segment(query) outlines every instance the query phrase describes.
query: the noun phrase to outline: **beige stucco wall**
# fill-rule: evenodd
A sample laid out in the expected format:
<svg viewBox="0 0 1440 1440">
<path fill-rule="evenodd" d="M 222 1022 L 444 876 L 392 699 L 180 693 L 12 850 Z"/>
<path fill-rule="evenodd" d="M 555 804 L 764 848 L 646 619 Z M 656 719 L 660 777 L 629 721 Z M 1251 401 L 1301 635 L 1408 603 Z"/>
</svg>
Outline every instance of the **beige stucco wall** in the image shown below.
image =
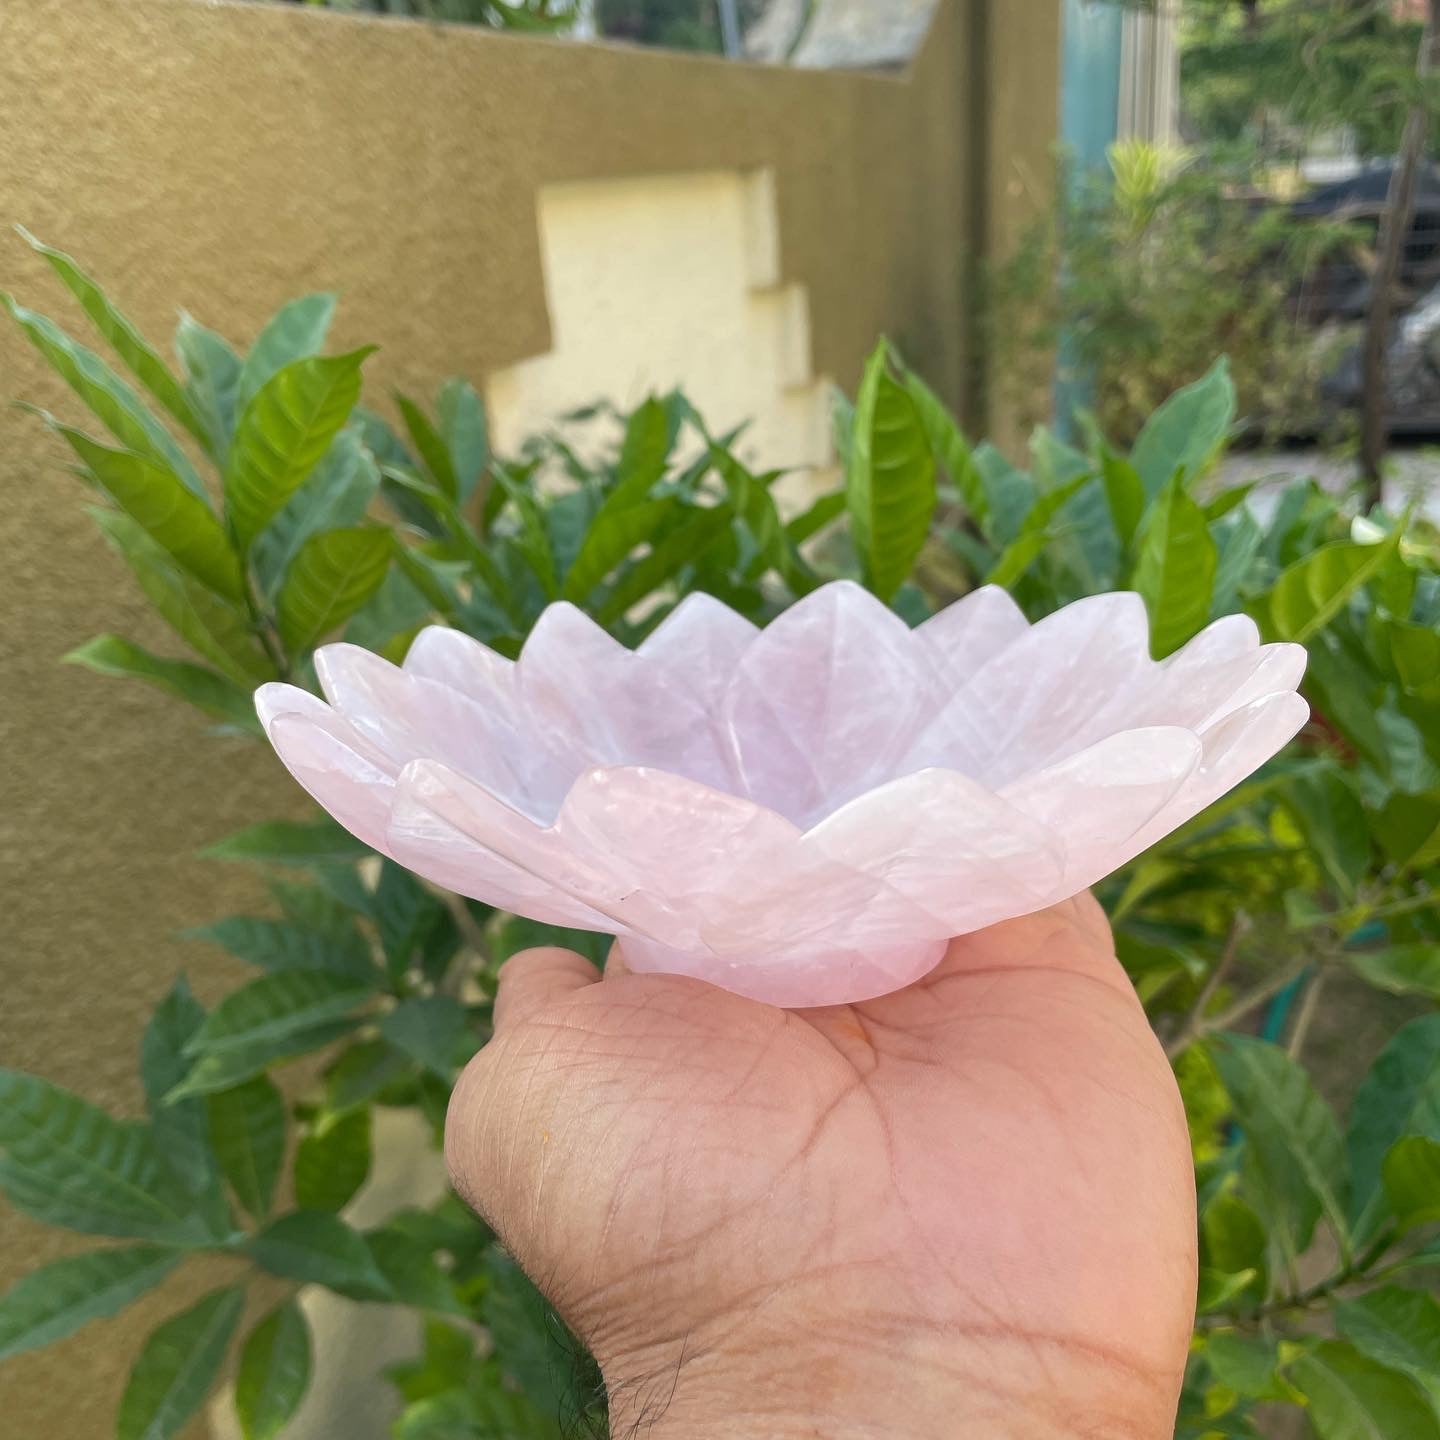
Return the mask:
<svg viewBox="0 0 1440 1440">
<path fill-rule="evenodd" d="M 781 283 L 774 172 L 767 169 L 593 180 L 547 187 L 538 196 L 542 255 L 552 339 L 548 352 L 491 373 L 484 388 L 492 433 L 502 449 L 512 449 L 559 413 L 605 396 L 624 407 L 678 384 L 685 387 L 718 433 L 749 421 L 738 446 L 745 458 L 769 466 L 802 467 L 826 463 L 831 448 L 827 384 L 811 365 L 809 295 L 804 283 Z"/>
<path fill-rule="evenodd" d="M 380 342 L 369 383 L 425 391 L 455 372 L 486 385 L 502 435 L 582 390 L 622 396 L 647 380 L 683 379 L 725 415 L 754 412 L 765 463 L 805 462 L 824 453 L 815 402 L 827 377 L 850 387 L 877 332 L 888 331 L 949 395 L 965 388 L 964 257 L 1005 241 L 1037 195 L 1055 130 L 1058 7 L 1049 0 L 950 0 L 907 75 L 796 72 L 261 5 L 172 0 L 5 0 L 0 5 L 0 224 L 21 223 L 79 256 L 157 342 L 167 338 L 180 305 L 240 342 L 282 301 L 311 288 L 342 292 L 335 344 Z M 134 1058 L 144 1015 L 182 965 L 204 997 L 221 994 L 238 972 L 176 932 L 259 900 L 254 877 L 192 858 L 197 845 L 257 818 L 300 812 L 299 796 L 260 749 L 204 735 L 202 722 L 162 697 L 55 663 L 63 652 L 104 629 L 166 645 L 80 508 L 84 497 L 35 421 L 8 405 L 14 397 L 76 413 L 20 337 L 7 326 L 0 335 L 0 735 L 7 798 L 0 813 L 1 1063 L 36 1070 L 124 1112 L 138 1109 Z M 127 1365 L 146 1328 L 188 1293 L 184 1279 L 129 1318 L 97 1325 L 56 1349 L 0 1366 L 0 1434 L 108 1437 Z M 70 322 L 75 311 L 24 244 L 0 234 L 0 286 Z M 0 1201 L 0 1285 L 76 1244 L 7 1211 Z M 628 315 L 644 277 L 617 238 L 645 207 L 684 240 L 645 235 L 655 287 L 645 314 Z M 612 317 L 594 302 L 603 293 L 626 297 Z"/>
</svg>

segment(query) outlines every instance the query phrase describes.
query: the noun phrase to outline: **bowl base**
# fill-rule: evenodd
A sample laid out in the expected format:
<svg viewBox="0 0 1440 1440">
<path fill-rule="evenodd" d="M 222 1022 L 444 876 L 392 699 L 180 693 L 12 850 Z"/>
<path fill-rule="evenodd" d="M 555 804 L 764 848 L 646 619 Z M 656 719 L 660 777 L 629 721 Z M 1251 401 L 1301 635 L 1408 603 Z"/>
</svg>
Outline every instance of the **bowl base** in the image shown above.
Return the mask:
<svg viewBox="0 0 1440 1440">
<path fill-rule="evenodd" d="M 712 984 L 742 997 L 784 1008 L 811 1008 L 856 1003 L 886 995 L 916 982 L 937 965 L 948 947 L 948 940 L 930 940 L 884 950 L 813 952 L 798 956 L 772 952 L 753 957 L 735 957 L 675 950 L 635 936 L 623 936 L 618 943 L 625 964 L 631 972 L 682 975 Z"/>
</svg>

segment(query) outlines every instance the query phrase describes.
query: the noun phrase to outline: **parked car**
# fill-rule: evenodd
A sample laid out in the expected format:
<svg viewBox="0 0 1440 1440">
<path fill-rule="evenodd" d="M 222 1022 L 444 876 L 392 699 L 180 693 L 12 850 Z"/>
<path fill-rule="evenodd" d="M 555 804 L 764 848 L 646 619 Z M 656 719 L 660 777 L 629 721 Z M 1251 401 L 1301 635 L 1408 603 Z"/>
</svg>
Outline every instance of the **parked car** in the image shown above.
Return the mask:
<svg viewBox="0 0 1440 1440">
<path fill-rule="evenodd" d="M 1387 347 L 1387 411 L 1391 432 L 1403 435 L 1440 434 L 1440 166 L 1425 165 L 1418 176 L 1414 212 L 1402 255 L 1399 285 Z M 1300 318 L 1321 333 L 1327 346 L 1333 345 L 1336 330 L 1353 331 L 1368 313 L 1373 281 L 1373 245 L 1339 252 L 1310 277 L 1296 303 Z M 1296 218 L 1330 222 L 1351 222 L 1376 232 L 1387 203 L 1394 166 L 1389 163 L 1366 167 L 1350 178 L 1323 185 L 1289 207 Z M 1363 345 L 1358 339 L 1340 350 L 1320 384 L 1321 397 L 1328 412 L 1358 410 L 1363 396 Z"/>
<path fill-rule="evenodd" d="M 1440 166 L 1424 165 L 1417 180 L 1414 212 L 1402 256 L 1398 310 L 1406 309 L 1440 282 Z M 1390 162 L 1365 168 L 1347 179 L 1323 185 L 1289 206 L 1294 218 L 1338 223 L 1347 222 L 1376 231 L 1387 204 L 1394 167 Z M 1361 251 L 1340 255 L 1326 263 L 1307 286 L 1302 302 L 1306 319 L 1315 324 L 1362 319 L 1369 305 L 1371 274 Z"/>
</svg>

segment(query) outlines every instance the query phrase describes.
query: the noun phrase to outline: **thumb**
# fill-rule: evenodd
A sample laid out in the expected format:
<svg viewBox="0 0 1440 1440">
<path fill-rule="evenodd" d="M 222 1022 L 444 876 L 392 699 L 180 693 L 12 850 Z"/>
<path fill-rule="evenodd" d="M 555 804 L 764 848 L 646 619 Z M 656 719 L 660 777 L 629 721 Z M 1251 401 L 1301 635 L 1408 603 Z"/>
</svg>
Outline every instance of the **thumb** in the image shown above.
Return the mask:
<svg viewBox="0 0 1440 1440">
<path fill-rule="evenodd" d="M 546 947 L 518 953 L 501 966 L 493 1009 L 494 1040 L 473 1057 L 459 1078 L 449 1104 L 445 1135 L 446 1162 L 455 1188 L 466 1202 L 504 1235 L 510 1228 L 505 1222 L 516 1195 L 525 1191 L 516 1188 L 518 1169 L 533 1161 L 532 1147 L 518 1145 L 516 1138 L 525 1135 L 524 1101 L 534 1097 L 529 1085 L 512 1086 L 510 1068 L 496 1057 L 507 1035 L 521 1028 L 526 1018 L 599 981 L 599 971 L 580 955 L 562 948 Z"/>
<path fill-rule="evenodd" d="M 555 947 L 543 947 L 517 953 L 503 964 L 500 970 L 493 1008 L 494 1033 L 500 1034 L 536 1012 L 576 991 L 597 983 L 601 974 L 591 962 L 575 952 Z"/>
</svg>

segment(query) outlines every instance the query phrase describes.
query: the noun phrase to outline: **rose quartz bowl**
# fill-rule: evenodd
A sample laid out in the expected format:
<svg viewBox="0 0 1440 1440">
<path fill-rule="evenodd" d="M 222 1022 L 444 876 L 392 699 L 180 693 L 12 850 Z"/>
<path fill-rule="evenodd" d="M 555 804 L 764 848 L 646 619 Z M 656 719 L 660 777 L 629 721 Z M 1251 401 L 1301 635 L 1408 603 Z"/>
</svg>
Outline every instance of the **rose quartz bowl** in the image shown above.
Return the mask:
<svg viewBox="0 0 1440 1440">
<path fill-rule="evenodd" d="M 337 821 L 379 852 L 442 887 L 540 921 L 616 934 L 630 969 L 686 975 L 777 1006 L 820 1006 L 868 999 L 915 982 L 939 960 L 949 938 L 1048 906 L 1093 884 L 1215 801 L 1283 747 L 1309 715 L 1296 690 L 1306 658 L 1299 645 L 1263 645 L 1249 618 L 1222 618 L 1164 662 L 1150 660 L 1146 608 L 1134 593 L 1082 599 L 1032 626 L 1002 590 L 981 588 L 913 630 L 860 587 L 840 581 L 815 590 L 762 631 L 708 595 L 689 596 L 631 653 L 568 603 L 547 608 L 514 663 L 450 628 L 423 630 L 400 668 L 348 643 L 321 648 L 314 661 L 328 704 L 291 685 L 263 686 L 256 704 L 270 740 L 293 775 Z"/>
</svg>

